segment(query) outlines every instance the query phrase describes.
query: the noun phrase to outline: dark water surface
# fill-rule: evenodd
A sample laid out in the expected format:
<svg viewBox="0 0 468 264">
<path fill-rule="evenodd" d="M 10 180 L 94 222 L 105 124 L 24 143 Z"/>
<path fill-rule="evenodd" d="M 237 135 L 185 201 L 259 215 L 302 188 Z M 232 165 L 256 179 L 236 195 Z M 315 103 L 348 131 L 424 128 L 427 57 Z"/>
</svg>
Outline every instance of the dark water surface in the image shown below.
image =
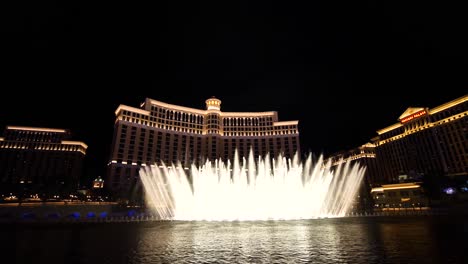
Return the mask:
<svg viewBox="0 0 468 264">
<path fill-rule="evenodd" d="M 2 263 L 173 263 L 468 263 L 468 216 L 407 216 L 405 217 L 371 217 L 291 221 L 231 222 L 157 222 L 138 224 L 72 224 L 53 226 L 4 225 L 0 227 L 0 237 L 2 258 L 14 260 Z"/>
</svg>

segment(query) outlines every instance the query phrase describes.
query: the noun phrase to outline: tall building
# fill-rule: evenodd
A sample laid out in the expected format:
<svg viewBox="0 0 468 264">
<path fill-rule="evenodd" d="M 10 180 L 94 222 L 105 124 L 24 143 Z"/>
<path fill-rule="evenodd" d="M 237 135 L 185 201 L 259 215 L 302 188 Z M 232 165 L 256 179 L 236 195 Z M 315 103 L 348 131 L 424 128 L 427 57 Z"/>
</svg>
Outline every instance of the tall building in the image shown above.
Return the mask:
<svg viewBox="0 0 468 264">
<path fill-rule="evenodd" d="M 431 109 L 426 107 L 410 107 L 398 117 L 399 122 L 377 131 L 378 136 L 371 140 L 376 146 L 376 156 L 379 169 L 377 178 L 379 184 L 398 182 L 403 174 L 411 178 L 430 177 L 456 177 L 467 176 L 468 170 L 468 143 L 467 139 L 468 131 L 468 95 L 466 95 Z"/>
<path fill-rule="evenodd" d="M 375 174 L 370 174 L 369 171 L 378 171 L 378 164 L 376 163 L 375 144 L 371 143 L 367 143 L 351 150 L 346 151 L 342 151 L 334 154 L 323 162 L 326 164 L 330 161 L 330 166 L 335 167 L 340 164 L 348 161 L 352 164 L 355 162 L 359 162 L 359 164 L 366 167 L 366 172 L 364 177 L 365 181 L 369 183 L 377 181 Z"/>
<path fill-rule="evenodd" d="M 370 186 L 377 186 L 402 182 L 419 181 L 423 180 L 427 188 L 439 188 L 441 183 L 448 180 L 453 181 L 460 180 L 465 183 L 468 179 L 468 143 L 467 139 L 468 131 L 468 94 L 433 108 L 423 107 L 410 107 L 400 115 L 397 123 L 377 131 L 377 136 L 368 143 L 358 148 L 333 155 L 330 157 L 335 165 L 346 160 L 355 160 L 367 166 L 365 179 Z"/>
<path fill-rule="evenodd" d="M 139 183 L 138 176 L 140 167 L 162 163 L 169 164 L 180 161 L 183 166 L 188 167 L 193 163 L 199 164 L 207 160 L 225 160 L 232 159 L 237 149 L 239 156 L 247 156 L 251 148 L 255 156 L 264 156 L 268 153 L 272 158 L 280 154 L 286 157 L 291 158 L 300 152 L 298 121 L 279 121 L 277 112 L 273 111 L 263 112 L 221 112 L 221 100 L 213 97 L 206 100 L 206 110 L 198 109 L 165 103 L 148 98 L 137 108 L 124 105 L 120 105 L 115 112 L 116 116 L 110 161 L 108 167 L 108 180 L 106 186 L 115 193 L 124 193 L 132 190 Z"/>
<path fill-rule="evenodd" d="M 0 137 L 0 188 L 3 193 L 15 193 L 19 195 L 29 195 L 36 194 L 48 196 L 68 194 L 78 188 L 79 181 L 82 171 L 83 160 L 86 154 L 87 146 L 84 142 L 70 140 L 71 135 L 69 130 L 62 129 L 12 126 L 7 126 L 4 132 L 4 137 Z"/>
</svg>

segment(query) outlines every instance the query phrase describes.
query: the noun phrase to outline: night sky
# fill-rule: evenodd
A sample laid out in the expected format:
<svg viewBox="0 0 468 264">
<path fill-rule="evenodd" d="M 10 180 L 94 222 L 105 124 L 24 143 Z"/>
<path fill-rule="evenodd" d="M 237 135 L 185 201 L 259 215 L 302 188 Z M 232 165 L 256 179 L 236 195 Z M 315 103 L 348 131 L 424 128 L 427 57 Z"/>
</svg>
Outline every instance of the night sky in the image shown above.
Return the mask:
<svg viewBox="0 0 468 264">
<path fill-rule="evenodd" d="M 112 138 L 115 109 L 121 104 L 137 107 L 147 97 L 173 104 L 202 109 L 207 98 L 214 96 L 222 100 L 222 111 L 278 111 L 279 120 L 299 120 L 302 150 L 319 154 L 329 154 L 363 145 L 376 135 L 376 130 L 394 124 L 407 107 L 434 107 L 466 94 L 468 65 L 467 16 L 460 3 L 419 1 L 333 1 L 322 1 L 218 1 L 165 1 L 149 6 L 128 2 L 110 3 L 56 1 L 37 1 L 31 4 L 2 4 L 0 18 L 2 35 L 0 117 L 0 128 L 10 125 L 33 126 L 71 129 L 74 139 L 83 141 L 89 145 L 85 173 L 88 179 L 104 174 Z"/>
</svg>

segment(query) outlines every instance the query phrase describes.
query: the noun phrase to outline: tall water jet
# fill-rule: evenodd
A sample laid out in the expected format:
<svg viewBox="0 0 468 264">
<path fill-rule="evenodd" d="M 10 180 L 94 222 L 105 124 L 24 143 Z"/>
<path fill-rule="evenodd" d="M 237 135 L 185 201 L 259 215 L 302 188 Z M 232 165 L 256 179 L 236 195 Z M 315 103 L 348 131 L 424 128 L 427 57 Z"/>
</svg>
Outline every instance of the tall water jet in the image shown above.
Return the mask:
<svg viewBox="0 0 468 264">
<path fill-rule="evenodd" d="M 209 161 L 198 167 L 192 164 L 190 168 L 184 169 L 180 164 L 144 166 L 140 171 L 140 175 L 144 188 L 148 206 L 163 220 L 205 220 L 222 221 L 245 220 L 279 220 L 310 219 L 326 217 L 342 217 L 348 212 L 354 201 L 358 191 L 366 168 L 356 163 L 345 162 L 338 165 L 332 171 L 330 161 L 325 165 L 322 154 L 317 161 L 313 162 L 311 155 L 302 163 L 298 161 L 297 157 L 291 160 L 281 156 L 275 159 L 266 158 L 254 158 L 252 151 L 247 158 L 235 156 L 234 160 L 225 162 L 218 160 L 214 162 Z"/>
</svg>

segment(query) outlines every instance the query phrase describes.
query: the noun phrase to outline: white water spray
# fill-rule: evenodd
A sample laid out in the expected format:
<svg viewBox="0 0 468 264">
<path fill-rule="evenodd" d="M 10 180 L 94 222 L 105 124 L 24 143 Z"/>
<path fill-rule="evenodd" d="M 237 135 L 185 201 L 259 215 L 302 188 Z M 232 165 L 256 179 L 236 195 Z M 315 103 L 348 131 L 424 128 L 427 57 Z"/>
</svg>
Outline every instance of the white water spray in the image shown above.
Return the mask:
<svg viewBox="0 0 468 264">
<path fill-rule="evenodd" d="M 198 167 L 192 164 L 191 169 L 185 169 L 179 164 L 143 167 L 140 171 L 140 176 L 143 184 L 148 206 L 163 220 L 205 220 L 212 221 L 257 220 L 279 220 L 310 219 L 326 217 L 341 217 L 346 215 L 355 200 L 365 171 L 358 163 L 343 162 L 332 170 L 329 163 L 324 165 L 322 155 L 314 164 L 310 155 L 303 164 L 296 159 L 290 160 L 280 156 L 278 159 L 262 158 L 255 159 L 251 152 L 249 156 L 240 163 L 236 153 L 233 164 L 229 161 L 225 163 L 221 161 L 208 162 Z"/>
</svg>

